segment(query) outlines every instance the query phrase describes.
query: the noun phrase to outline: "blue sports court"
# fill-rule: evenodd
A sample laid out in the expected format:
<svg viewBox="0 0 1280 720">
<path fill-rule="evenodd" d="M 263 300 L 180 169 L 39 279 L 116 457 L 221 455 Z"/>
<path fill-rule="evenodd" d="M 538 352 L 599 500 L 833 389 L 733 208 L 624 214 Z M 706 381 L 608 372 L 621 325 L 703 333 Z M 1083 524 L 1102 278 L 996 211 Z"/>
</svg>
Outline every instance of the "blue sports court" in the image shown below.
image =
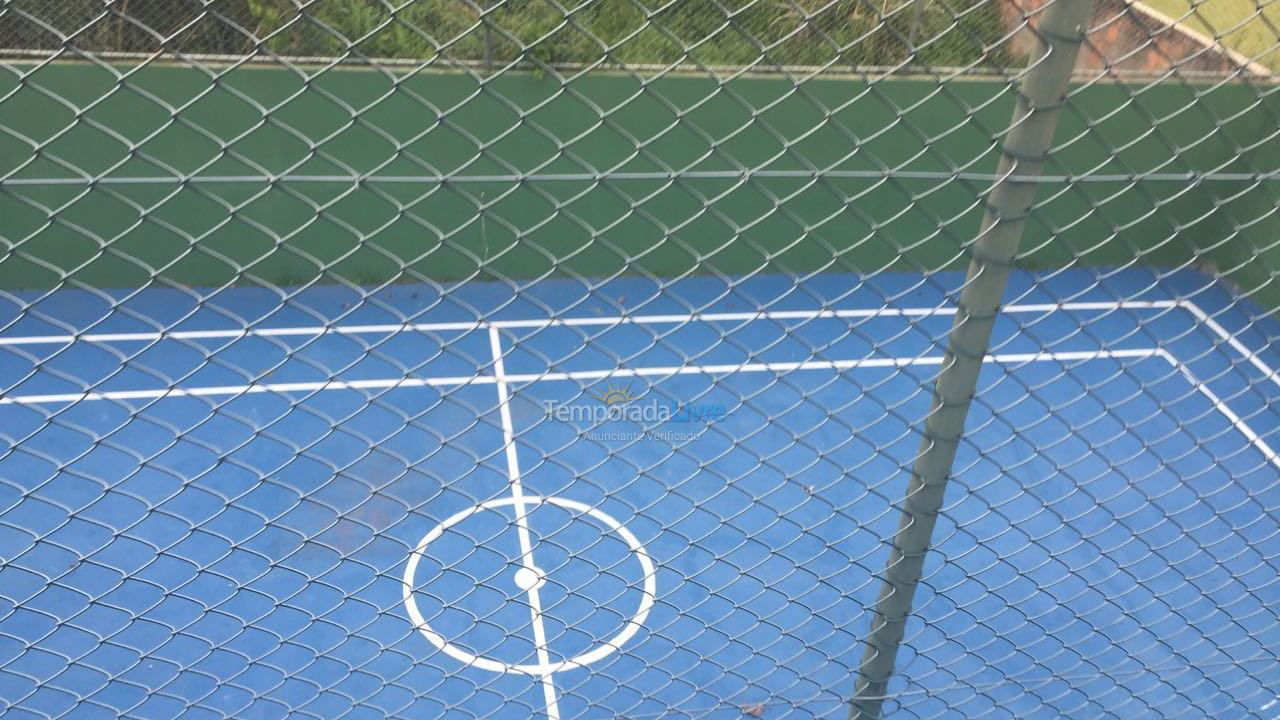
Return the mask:
<svg viewBox="0 0 1280 720">
<path fill-rule="evenodd" d="M 843 717 L 909 470 L 953 318 L 960 274 L 789 277 L 581 280 L 360 287 L 21 291 L 0 294 L 0 696 L 10 718 L 556 717 L 641 718 Z M 1280 460 L 1273 448 L 1280 418 L 1276 321 L 1199 272 L 1133 269 L 1015 273 L 1005 298 L 885 708 L 888 717 L 1273 717 L 1280 712 Z"/>
</svg>

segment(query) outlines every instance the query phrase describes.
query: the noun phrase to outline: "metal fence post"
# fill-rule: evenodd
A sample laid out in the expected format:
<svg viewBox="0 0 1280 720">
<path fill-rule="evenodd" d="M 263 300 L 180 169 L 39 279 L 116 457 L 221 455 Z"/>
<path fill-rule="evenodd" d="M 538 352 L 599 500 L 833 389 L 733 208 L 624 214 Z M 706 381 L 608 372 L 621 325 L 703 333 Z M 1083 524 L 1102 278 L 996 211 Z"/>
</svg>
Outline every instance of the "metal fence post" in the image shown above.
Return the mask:
<svg viewBox="0 0 1280 720">
<path fill-rule="evenodd" d="M 492 76 L 493 62 L 493 35 L 492 24 L 488 14 L 490 7 L 490 0 L 482 0 L 480 7 L 482 8 L 483 36 L 483 57 L 484 73 L 486 77 Z"/>
<path fill-rule="evenodd" d="M 849 716 L 853 720 L 875 720 L 879 717 L 905 629 L 963 429 L 1007 281 L 1010 265 L 1020 244 L 1027 216 L 1034 201 L 1037 177 L 1049 149 L 1093 5 L 1093 0 L 1052 0 L 1033 31 L 1038 44 L 1022 81 L 1009 132 L 1004 139 L 997 180 L 991 189 L 979 232 L 971 247 L 971 259 L 930 410 L 924 425 L 924 436 L 902 502 L 899 528 L 894 537 L 855 685 Z"/>
</svg>

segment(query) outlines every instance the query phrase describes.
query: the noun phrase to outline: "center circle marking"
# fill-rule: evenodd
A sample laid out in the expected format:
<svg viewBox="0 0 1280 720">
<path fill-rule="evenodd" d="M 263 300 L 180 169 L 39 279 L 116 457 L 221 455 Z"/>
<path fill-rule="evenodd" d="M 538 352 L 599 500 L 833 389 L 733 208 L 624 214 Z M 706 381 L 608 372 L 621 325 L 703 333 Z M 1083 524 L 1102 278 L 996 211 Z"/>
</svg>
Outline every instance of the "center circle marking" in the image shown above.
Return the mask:
<svg viewBox="0 0 1280 720">
<path fill-rule="evenodd" d="M 574 657 L 556 662 L 520 664 L 513 664 L 475 655 L 453 644 L 429 626 L 418 608 L 413 589 L 415 572 L 429 545 L 443 535 L 445 531 L 479 512 L 517 505 L 516 497 L 507 497 L 490 500 L 460 511 L 430 530 L 411 553 L 402 580 L 402 589 L 405 607 L 415 627 L 438 649 L 467 665 L 498 673 L 540 676 L 587 666 L 616 652 L 640 630 L 656 599 L 656 569 L 646 550 L 635 535 L 619 521 L 602 511 L 580 502 L 559 497 L 526 495 L 518 501 L 525 506 L 552 505 L 586 515 L 604 524 L 624 541 L 639 562 L 643 573 L 642 595 L 635 613 L 619 633 L 595 648 Z M 527 592 L 535 590 L 547 581 L 545 572 L 535 566 L 516 570 L 514 581 L 519 588 Z"/>
</svg>

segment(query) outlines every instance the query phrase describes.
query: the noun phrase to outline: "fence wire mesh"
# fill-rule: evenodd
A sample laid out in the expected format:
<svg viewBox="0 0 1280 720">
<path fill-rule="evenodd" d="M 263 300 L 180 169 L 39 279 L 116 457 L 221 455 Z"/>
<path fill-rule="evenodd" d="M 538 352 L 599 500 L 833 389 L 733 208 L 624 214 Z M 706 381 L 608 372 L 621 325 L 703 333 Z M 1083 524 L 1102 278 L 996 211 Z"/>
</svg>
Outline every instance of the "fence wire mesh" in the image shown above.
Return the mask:
<svg viewBox="0 0 1280 720">
<path fill-rule="evenodd" d="M 1280 5 L 1230 0 L 2 0 L 0 12 L 0 709 L 8 717 L 623 717 L 1276 717 L 1280 712 L 1280 484 L 1277 322 Z"/>
</svg>

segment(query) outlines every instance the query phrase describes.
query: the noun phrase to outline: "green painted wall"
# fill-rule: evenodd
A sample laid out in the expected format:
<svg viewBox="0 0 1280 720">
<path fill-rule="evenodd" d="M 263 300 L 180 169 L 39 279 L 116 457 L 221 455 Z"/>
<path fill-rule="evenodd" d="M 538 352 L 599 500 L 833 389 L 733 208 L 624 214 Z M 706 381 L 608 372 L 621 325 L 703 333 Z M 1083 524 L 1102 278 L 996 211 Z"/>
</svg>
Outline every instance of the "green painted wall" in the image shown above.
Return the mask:
<svg viewBox="0 0 1280 720">
<path fill-rule="evenodd" d="M 1280 185 L 1275 174 L 1280 168 L 1280 98 L 1273 93 L 1260 99 L 1249 115 L 1255 129 L 1250 133 L 1252 143 L 1230 168 L 1234 172 L 1270 175 L 1270 179 L 1225 184 L 1206 189 L 1217 206 L 1218 242 L 1211 252 L 1212 264 L 1240 293 L 1252 298 L 1270 311 L 1280 308 Z"/>
<path fill-rule="evenodd" d="M 907 79 L 871 84 L 855 78 L 814 79 L 797 88 L 784 77 L 745 77 L 720 85 L 708 78 L 675 76 L 647 82 L 600 72 L 563 85 L 551 78 L 513 72 L 485 84 L 460 74 L 393 75 L 369 69 L 333 69 L 311 78 L 287 69 L 243 68 L 218 77 L 199 69 L 157 66 L 134 71 L 120 83 L 114 70 L 66 63 L 35 70 L 19 85 L 13 72 L 0 79 L 0 169 L 14 179 L 75 177 L 68 167 L 120 177 L 262 174 L 428 176 L 730 170 L 745 166 L 787 171 L 834 164 L 846 171 L 992 172 L 997 141 L 1011 114 L 1012 90 L 1004 81 Z M 901 177 L 890 179 L 638 179 L 371 183 L 264 183 L 3 186 L 0 197 L 5 253 L 0 262 L 0 288 L 49 287 L 68 275 L 93 286 L 138 286 L 158 276 L 187 286 L 259 281 L 286 285 L 319 278 L 368 284 L 393 279 L 533 278 L 556 272 L 603 277 L 624 271 L 657 274 L 900 270 L 956 268 L 980 218 L 983 181 Z M 1099 85 L 1075 90 L 1060 127 L 1053 173 L 1183 172 L 1218 168 L 1259 132 L 1256 112 L 1232 117 L 1257 101 L 1257 89 L 1165 84 L 1148 88 Z M 1229 227 L 1211 192 L 1188 192 L 1186 183 L 1112 181 L 1050 185 L 1043 189 L 1021 261 L 1028 266 L 1185 262 Z"/>
</svg>

